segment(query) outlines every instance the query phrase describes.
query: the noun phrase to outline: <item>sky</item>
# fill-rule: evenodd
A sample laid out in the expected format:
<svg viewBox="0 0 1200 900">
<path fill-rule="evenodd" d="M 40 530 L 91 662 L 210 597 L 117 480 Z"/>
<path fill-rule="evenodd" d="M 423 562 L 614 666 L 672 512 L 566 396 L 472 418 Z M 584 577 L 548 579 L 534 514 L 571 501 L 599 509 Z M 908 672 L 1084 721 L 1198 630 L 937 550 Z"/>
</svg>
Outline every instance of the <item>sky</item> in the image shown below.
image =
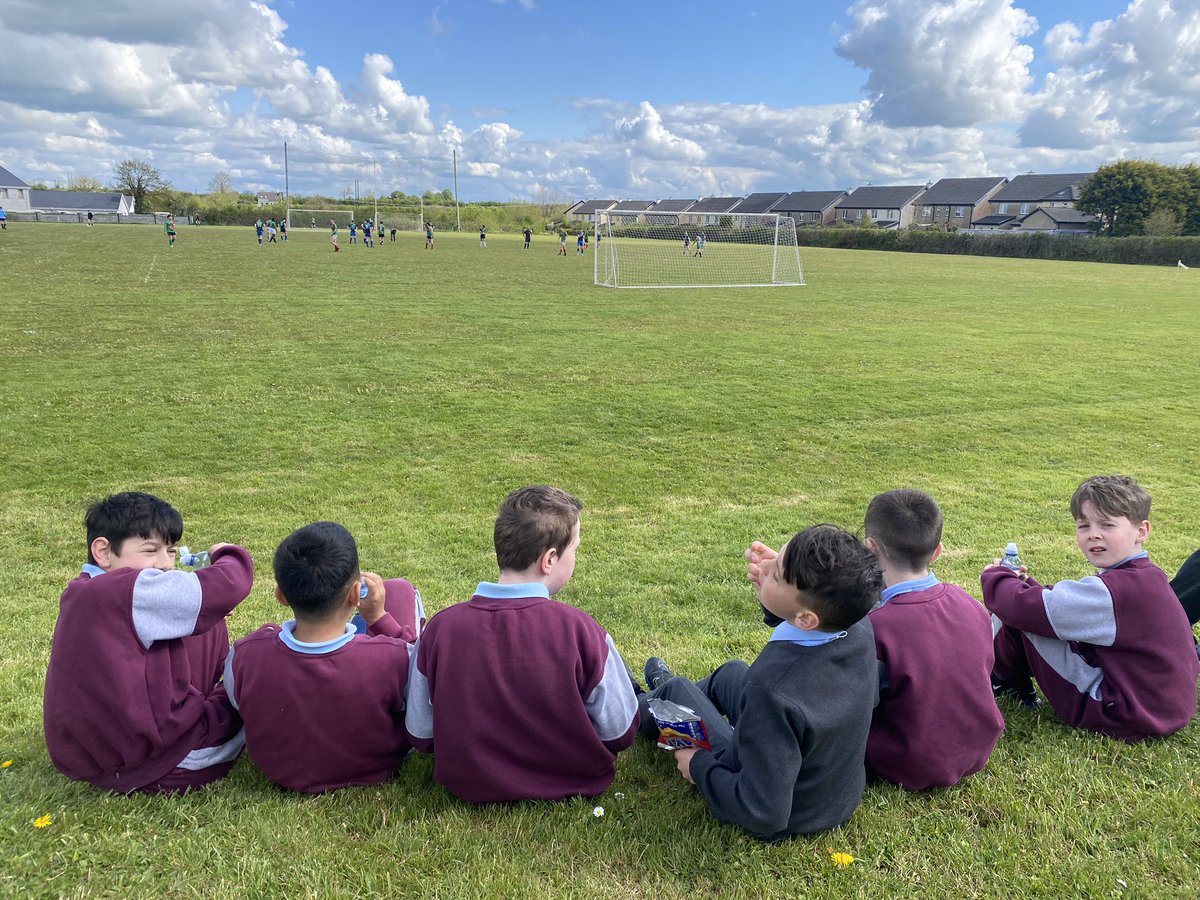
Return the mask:
<svg viewBox="0 0 1200 900">
<path fill-rule="evenodd" d="M 74 175 L 110 182 L 114 164 L 129 158 L 149 160 L 177 189 L 204 192 L 220 171 L 241 191 L 285 189 L 284 144 L 288 145 L 287 185 L 293 194 L 453 189 L 455 155 L 461 200 L 659 199 L 779 191 L 847 189 L 865 184 L 921 184 L 941 178 L 1087 171 L 1122 158 L 1153 159 L 1167 164 L 1200 163 L 1200 0 L 726 0 L 569 2 L 565 0 L 389 0 L 340 3 L 327 0 L 103 0 L 0 0 L 0 164 L 26 181 L 64 184 Z"/>
</svg>

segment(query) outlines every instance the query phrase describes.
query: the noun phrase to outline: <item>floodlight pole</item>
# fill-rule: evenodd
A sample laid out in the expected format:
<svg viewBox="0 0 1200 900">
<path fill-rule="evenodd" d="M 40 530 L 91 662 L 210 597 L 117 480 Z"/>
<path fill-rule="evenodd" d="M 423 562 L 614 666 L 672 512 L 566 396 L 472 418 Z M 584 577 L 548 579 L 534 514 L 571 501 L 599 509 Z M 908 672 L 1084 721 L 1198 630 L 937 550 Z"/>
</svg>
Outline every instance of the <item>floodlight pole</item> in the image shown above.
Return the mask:
<svg viewBox="0 0 1200 900">
<path fill-rule="evenodd" d="M 291 229 L 290 214 L 290 192 L 287 142 L 285 141 L 283 146 L 284 148 L 285 170 L 285 221 L 288 228 Z"/>
<path fill-rule="evenodd" d="M 454 189 L 455 204 L 456 210 L 456 231 L 461 231 L 461 221 L 458 195 L 457 172 L 457 166 L 456 149 L 452 149 Z"/>
<path fill-rule="evenodd" d="M 373 156 L 372 159 L 372 190 L 374 201 L 374 215 L 373 222 L 377 231 L 379 222 L 378 211 L 378 195 L 376 187 L 376 171 L 377 163 Z"/>
</svg>

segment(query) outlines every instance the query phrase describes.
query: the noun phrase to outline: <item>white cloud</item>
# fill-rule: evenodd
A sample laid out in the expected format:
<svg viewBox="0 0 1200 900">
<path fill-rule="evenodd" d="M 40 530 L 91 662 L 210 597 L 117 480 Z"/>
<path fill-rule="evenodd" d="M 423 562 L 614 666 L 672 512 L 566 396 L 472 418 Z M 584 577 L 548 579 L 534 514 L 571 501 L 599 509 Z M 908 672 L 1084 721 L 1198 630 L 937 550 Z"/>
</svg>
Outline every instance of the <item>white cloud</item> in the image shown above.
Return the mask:
<svg viewBox="0 0 1200 900">
<path fill-rule="evenodd" d="M 1008 0 L 857 0 L 850 9 L 854 22 L 837 43 L 836 53 L 869 73 L 865 89 L 873 101 L 872 116 L 891 126 L 938 125 L 956 127 L 1008 120 L 1017 115 L 1024 92 L 1032 81 L 1028 69 L 1034 50 L 1020 40 L 1037 30 L 1037 21 Z"/>
</svg>

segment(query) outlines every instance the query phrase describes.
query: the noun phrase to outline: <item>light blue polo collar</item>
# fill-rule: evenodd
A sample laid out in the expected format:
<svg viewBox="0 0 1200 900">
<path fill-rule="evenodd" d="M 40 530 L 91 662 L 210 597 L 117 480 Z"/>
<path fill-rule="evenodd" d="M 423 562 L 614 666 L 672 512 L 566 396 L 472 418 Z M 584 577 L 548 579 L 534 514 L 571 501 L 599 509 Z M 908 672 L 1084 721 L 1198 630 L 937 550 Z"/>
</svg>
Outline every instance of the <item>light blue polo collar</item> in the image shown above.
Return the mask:
<svg viewBox="0 0 1200 900">
<path fill-rule="evenodd" d="M 545 585 L 535 582 L 516 584 L 502 584 L 486 582 L 479 582 L 474 595 L 490 599 L 517 599 L 540 598 L 549 599 L 550 595 Z"/>
<path fill-rule="evenodd" d="M 1105 569 L 1101 570 L 1101 572 L 1107 572 L 1119 567 L 1133 560 L 1145 558 L 1148 558 L 1148 551 L 1143 550 L 1128 557 Z"/>
<path fill-rule="evenodd" d="M 820 646 L 847 636 L 847 631 L 842 631 L 835 633 L 800 629 L 788 622 L 784 622 L 774 628 L 769 641 L 785 641 L 804 646 Z"/>
<path fill-rule="evenodd" d="M 345 627 L 345 633 L 338 637 L 327 641 L 311 643 L 297 640 L 293 635 L 297 622 L 293 619 L 283 623 L 279 635 L 281 641 L 290 649 L 303 654 L 314 655 L 323 655 L 337 650 L 352 640 L 357 633 L 353 625 L 347 623 Z"/>
<path fill-rule="evenodd" d="M 82 574 L 86 574 L 92 577 L 97 577 L 106 574 L 106 570 L 92 563 L 88 562 L 83 564 L 82 569 Z"/>
<path fill-rule="evenodd" d="M 904 581 L 885 588 L 882 592 L 879 606 L 883 606 L 890 600 L 896 596 L 906 593 L 926 590 L 935 586 L 940 583 L 935 574 L 931 573 L 923 578 Z"/>
</svg>

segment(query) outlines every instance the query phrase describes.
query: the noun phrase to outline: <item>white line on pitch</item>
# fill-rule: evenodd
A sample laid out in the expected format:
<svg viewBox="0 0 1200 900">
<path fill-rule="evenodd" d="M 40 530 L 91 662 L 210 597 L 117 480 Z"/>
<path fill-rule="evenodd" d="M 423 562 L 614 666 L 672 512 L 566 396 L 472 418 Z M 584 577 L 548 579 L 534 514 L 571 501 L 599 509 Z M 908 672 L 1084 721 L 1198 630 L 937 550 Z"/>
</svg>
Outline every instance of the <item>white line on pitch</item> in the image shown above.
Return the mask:
<svg viewBox="0 0 1200 900">
<path fill-rule="evenodd" d="M 153 272 L 157 257 L 156 253 L 153 258 L 149 269 L 144 279 L 144 284 L 148 283 L 149 280 Z"/>
</svg>

